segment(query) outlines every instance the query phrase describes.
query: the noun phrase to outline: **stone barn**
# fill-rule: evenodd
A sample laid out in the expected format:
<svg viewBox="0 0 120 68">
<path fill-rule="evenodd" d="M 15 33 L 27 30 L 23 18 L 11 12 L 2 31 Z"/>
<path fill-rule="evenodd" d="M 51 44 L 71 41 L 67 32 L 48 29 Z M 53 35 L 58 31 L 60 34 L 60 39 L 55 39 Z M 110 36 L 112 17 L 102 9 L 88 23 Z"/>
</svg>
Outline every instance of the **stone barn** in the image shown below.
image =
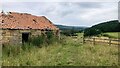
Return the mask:
<svg viewBox="0 0 120 68">
<path fill-rule="evenodd" d="M 9 12 L 6 13 L 2 12 L 0 14 L 0 42 L 3 44 L 9 44 L 13 45 L 14 43 L 14 45 L 21 44 L 24 42 L 27 42 L 28 41 L 30 37 L 41 35 L 41 34 L 46 32 L 47 31 L 53 31 L 56 36 L 59 36 L 59 28 L 58 28 L 54 25 L 53 24 L 53 23 L 44 16 L 37 16 L 25 13 Z"/>
</svg>

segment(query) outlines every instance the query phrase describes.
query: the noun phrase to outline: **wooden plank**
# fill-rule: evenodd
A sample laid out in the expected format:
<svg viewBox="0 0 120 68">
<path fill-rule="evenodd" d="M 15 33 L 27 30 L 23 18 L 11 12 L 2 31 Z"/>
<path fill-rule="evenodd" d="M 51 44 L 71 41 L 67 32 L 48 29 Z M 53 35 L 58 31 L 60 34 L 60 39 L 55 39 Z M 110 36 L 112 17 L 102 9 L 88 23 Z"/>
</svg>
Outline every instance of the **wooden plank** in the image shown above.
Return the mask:
<svg viewBox="0 0 120 68">
<path fill-rule="evenodd" d="M 86 38 L 84 39 L 85 43 L 87 41 L 93 42 L 94 46 L 95 44 L 95 43 L 99 42 L 100 43 L 105 43 L 111 45 L 112 44 L 119 45 L 120 43 L 120 39 L 110 39 L 112 38 L 107 39 L 95 38 Z"/>
</svg>

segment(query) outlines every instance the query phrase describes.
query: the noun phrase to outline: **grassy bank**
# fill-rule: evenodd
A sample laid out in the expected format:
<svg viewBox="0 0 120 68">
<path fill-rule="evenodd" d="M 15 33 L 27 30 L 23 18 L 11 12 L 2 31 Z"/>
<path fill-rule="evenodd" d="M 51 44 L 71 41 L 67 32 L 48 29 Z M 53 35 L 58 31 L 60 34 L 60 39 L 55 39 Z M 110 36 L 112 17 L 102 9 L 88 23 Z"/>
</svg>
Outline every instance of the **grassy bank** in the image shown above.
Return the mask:
<svg viewBox="0 0 120 68">
<path fill-rule="evenodd" d="M 69 65 L 76 66 L 107 66 L 118 65 L 118 46 L 100 45 L 85 44 L 81 44 L 79 40 L 79 36 L 76 38 L 71 37 L 61 36 L 62 38 L 60 42 L 55 42 L 51 44 L 50 43 L 48 47 L 46 44 L 41 45 L 43 46 L 41 47 L 39 47 L 31 45 L 19 46 L 8 46 L 3 48 L 3 66 L 55 66 L 53 65 L 60 66 L 71 66 Z M 80 35 L 82 34 L 78 34 Z"/>
<path fill-rule="evenodd" d="M 120 38 L 119 34 L 120 36 L 120 32 L 106 32 L 108 33 L 103 33 L 104 36 L 112 38 Z"/>
</svg>

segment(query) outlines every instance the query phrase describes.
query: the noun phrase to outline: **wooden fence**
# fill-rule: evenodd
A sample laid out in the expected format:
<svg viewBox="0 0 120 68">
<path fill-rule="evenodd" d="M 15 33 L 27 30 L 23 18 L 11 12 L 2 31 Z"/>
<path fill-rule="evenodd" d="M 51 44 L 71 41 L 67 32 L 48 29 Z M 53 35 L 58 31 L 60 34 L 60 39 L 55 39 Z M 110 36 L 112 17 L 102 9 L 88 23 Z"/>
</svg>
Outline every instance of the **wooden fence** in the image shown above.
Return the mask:
<svg viewBox="0 0 120 68">
<path fill-rule="evenodd" d="M 120 45 L 120 39 L 107 38 L 101 38 L 97 37 L 94 37 L 90 38 L 85 38 L 83 39 L 83 43 L 90 42 L 94 43 L 92 44 L 94 45 L 98 43 L 104 44 L 102 43 L 106 44 L 112 45 L 110 44 L 119 45 Z"/>
</svg>

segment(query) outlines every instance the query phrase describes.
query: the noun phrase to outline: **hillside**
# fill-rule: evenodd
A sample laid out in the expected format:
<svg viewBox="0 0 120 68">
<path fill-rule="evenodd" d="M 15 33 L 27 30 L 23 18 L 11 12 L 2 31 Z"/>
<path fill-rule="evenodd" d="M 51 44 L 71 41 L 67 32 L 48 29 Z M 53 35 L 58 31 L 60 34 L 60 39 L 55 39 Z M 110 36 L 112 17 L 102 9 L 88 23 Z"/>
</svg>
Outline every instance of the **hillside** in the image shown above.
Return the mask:
<svg viewBox="0 0 120 68">
<path fill-rule="evenodd" d="M 114 21 L 110 21 L 102 23 L 92 26 L 92 28 L 95 28 L 101 30 L 103 32 L 119 32 L 120 31 L 118 26 L 120 25 L 120 24 L 118 20 L 112 20 Z"/>
<path fill-rule="evenodd" d="M 92 27 L 85 29 L 85 36 L 88 36 L 97 35 L 101 33 L 110 32 L 120 32 L 120 28 L 119 30 L 120 24 L 118 20 L 114 20 L 105 22 L 95 25 L 92 26 Z"/>
<path fill-rule="evenodd" d="M 89 27 L 87 27 L 75 26 L 71 26 L 59 25 L 55 25 L 61 30 L 61 34 L 63 34 L 67 36 L 77 36 L 76 32 L 77 33 L 79 33 L 85 31 L 83 30 Z"/>
<path fill-rule="evenodd" d="M 55 25 L 61 30 L 72 30 L 70 29 L 79 30 L 83 30 L 84 29 L 88 27 L 76 26 L 71 26 L 59 25 Z"/>
</svg>

